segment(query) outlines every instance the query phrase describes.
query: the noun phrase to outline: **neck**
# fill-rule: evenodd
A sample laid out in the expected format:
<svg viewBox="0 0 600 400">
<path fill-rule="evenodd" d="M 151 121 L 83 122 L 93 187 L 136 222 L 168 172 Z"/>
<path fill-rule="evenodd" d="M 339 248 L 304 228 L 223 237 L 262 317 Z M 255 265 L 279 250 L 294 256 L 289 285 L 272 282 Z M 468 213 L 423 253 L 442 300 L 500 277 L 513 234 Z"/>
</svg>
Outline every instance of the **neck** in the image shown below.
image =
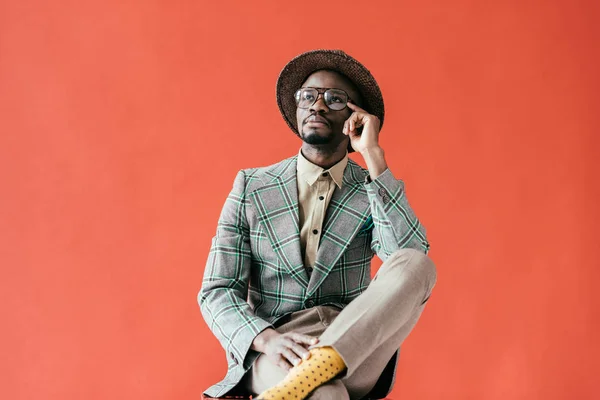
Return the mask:
<svg viewBox="0 0 600 400">
<path fill-rule="evenodd" d="M 334 149 L 333 148 L 309 144 L 304 142 L 301 149 L 303 156 L 312 163 L 324 169 L 328 169 L 339 162 L 346 156 L 347 150 L 347 142 L 344 141 Z"/>
</svg>

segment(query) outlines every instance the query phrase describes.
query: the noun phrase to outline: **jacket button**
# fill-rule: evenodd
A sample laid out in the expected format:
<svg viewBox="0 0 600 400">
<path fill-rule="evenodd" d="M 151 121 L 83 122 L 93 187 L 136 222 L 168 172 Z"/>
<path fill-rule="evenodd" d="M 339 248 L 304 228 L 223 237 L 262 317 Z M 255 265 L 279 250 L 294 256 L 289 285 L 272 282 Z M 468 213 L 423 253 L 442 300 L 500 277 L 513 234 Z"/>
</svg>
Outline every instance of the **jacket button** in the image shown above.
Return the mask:
<svg viewBox="0 0 600 400">
<path fill-rule="evenodd" d="M 382 197 L 387 195 L 388 194 L 386 189 L 384 188 L 379 188 L 378 193 Z"/>
<path fill-rule="evenodd" d="M 306 308 L 311 308 L 315 306 L 315 304 L 312 300 L 308 300 L 306 303 Z"/>
<path fill-rule="evenodd" d="M 382 198 L 383 203 L 386 204 L 390 201 L 390 200 L 389 196 L 385 195 L 383 195 Z"/>
<path fill-rule="evenodd" d="M 230 357 L 232 360 L 234 364 L 238 364 L 238 361 L 233 352 L 230 352 Z"/>
</svg>

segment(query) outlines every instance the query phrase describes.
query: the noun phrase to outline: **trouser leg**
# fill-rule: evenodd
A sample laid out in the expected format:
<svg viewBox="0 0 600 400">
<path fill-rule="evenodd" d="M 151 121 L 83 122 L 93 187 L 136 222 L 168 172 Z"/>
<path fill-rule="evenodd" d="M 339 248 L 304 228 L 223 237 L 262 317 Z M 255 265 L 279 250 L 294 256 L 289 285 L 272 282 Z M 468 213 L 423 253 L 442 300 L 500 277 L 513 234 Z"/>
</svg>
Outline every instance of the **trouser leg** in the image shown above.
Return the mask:
<svg viewBox="0 0 600 400">
<path fill-rule="evenodd" d="M 319 337 L 334 319 L 339 314 L 340 310 L 333 307 L 320 306 L 309 309 L 299 311 L 292 314 L 290 320 L 276 329 L 279 333 L 294 332 L 300 333 L 316 337 Z M 253 394 L 257 395 L 276 385 L 284 379 L 288 372 L 271 362 L 266 355 L 262 354 L 257 359 L 244 378 L 243 384 L 246 389 Z M 319 398 L 320 395 L 323 399 L 334 398 L 347 399 L 348 394 L 345 388 L 342 389 L 338 383 L 334 383 L 332 387 L 328 386 L 319 393 L 315 391 L 313 399 Z M 335 397 L 327 397 L 327 394 L 338 393 Z"/>
<path fill-rule="evenodd" d="M 414 327 L 436 282 L 436 271 L 432 261 L 423 253 L 410 249 L 403 249 L 391 255 L 383 264 L 367 290 L 349 304 L 335 319 L 320 337 L 319 344 L 313 347 L 331 346 L 341 355 L 347 365 L 347 371 L 342 381 L 353 399 L 362 397 L 370 391 L 377 381 L 386 364 Z"/>
<path fill-rule="evenodd" d="M 350 399 L 348 391 L 343 382 L 337 379 L 334 379 L 319 387 L 308 397 L 308 400 L 348 400 Z"/>
<path fill-rule="evenodd" d="M 244 379 L 246 388 L 252 395 L 257 395 L 276 385 L 284 379 L 287 374 L 287 371 L 270 362 L 266 355 L 262 354 L 255 361 L 251 369 L 247 373 Z"/>
<path fill-rule="evenodd" d="M 393 254 L 381 267 L 378 273 L 365 292 L 355 299 L 341 312 L 333 307 L 321 306 L 294 313 L 290 321 L 276 329 L 282 333 L 292 331 L 320 337 L 319 345 L 312 347 L 332 346 L 340 353 L 348 368 L 346 375 L 341 380 L 337 379 L 323 386 L 336 385 L 323 390 L 323 394 L 315 392 L 312 396 L 326 396 L 325 393 L 343 396 L 338 382 L 341 382 L 351 399 L 359 399 L 368 393 L 376 383 L 387 363 L 417 322 L 425 306 L 424 302 L 429 296 L 436 281 L 435 267 L 429 258 L 418 251 L 406 249 Z M 247 374 L 244 385 L 252 394 L 259 394 L 281 382 L 288 372 L 271 363 L 265 355 L 261 355 Z"/>
</svg>

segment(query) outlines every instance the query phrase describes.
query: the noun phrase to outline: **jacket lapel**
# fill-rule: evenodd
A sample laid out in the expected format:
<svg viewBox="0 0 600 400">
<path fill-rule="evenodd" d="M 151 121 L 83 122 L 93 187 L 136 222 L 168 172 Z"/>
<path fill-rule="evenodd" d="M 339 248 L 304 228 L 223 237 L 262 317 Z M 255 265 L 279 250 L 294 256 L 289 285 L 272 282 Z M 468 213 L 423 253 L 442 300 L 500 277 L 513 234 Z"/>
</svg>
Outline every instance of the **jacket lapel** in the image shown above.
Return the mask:
<svg viewBox="0 0 600 400">
<path fill-rule="evenodd" d="M 328 207 L 322 230 L 323 234 L 320 241 L 316 262 L 308 285 L 307 298 L 314 294 L 333 268 L 366 221 L 371 213 L 368 199 L 364 185 L 365 174 L 360 166 L 350 159 L 344 173 L 343 184 L 341 189 L 336 188 Z"/>
<path fill-rule="evenodd" d="M 267 173 L 267 178 L 265 184 L 250 193 L 250 197 L 255 207 L 258 220 L 264 227 L 273 249 L 282 264 L 296 281 L 305 288 L 308 286 L 308 278 L 301 255 L 299 228 L 299 214 L 296 172 L 297 158 L 293 157 L 279 164 L 277 168 Z"/>
</svg>

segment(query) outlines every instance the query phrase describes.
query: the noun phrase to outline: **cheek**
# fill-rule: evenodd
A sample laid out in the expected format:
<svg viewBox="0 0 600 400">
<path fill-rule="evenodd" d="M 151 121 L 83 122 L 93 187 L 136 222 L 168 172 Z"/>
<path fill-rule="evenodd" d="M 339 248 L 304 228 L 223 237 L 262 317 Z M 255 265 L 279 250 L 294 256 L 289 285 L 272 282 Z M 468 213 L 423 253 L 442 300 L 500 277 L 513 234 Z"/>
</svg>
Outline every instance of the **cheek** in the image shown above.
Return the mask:
<svg viewBox="0 0 600 400">
<path fill-rule="evenodd" d="M 296 113 L 296 117 L 297 125 L 298 130 L 300 130 L 302 126 L 302 122 L 304 118 L 303 115 L 304 115 L 304 111 L 300 109 L 297 109 Z"/>
<path fill-rule="evenodd" d="M 336 125 L 344 127 L 343 126 L 346 120 L 350 117 L 351 113 L 344 111 L 345 112 L 340 112 L 335 121 Z"/>
</svg>

